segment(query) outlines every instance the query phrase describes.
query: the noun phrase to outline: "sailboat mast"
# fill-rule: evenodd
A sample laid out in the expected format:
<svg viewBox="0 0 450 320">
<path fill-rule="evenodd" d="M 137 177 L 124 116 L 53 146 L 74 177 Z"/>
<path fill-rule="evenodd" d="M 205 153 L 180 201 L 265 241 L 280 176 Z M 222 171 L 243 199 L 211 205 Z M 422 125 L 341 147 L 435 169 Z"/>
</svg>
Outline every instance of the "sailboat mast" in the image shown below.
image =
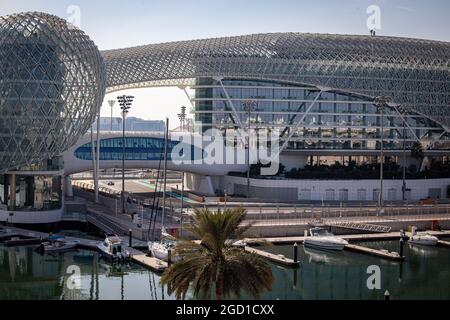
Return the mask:
<svg viewBox="0 0 450 320">
<path fill-rule="evenodd" d="M 162 214 L 162 218 L 161 222 L 162 228 L 163 231 L 165 219 L 166 199 L 166 179 L 167 167 L 167 163 L 168 135 L 169 120 L 167 117 L 166 120 L 165 136 L 164 143 L 164 156 L 163 177 L 163 201 Z"/>
</svg>

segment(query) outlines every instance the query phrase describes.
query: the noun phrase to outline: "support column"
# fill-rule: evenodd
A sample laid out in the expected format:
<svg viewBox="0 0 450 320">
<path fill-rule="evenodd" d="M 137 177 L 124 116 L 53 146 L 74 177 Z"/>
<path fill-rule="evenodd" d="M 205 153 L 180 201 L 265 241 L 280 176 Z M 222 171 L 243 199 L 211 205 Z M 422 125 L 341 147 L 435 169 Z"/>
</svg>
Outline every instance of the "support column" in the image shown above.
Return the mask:
<svg viewBox="0 0 450 320">
<path fill-rule="evenodd" d="M 91 147 L 92 165 L 92 179 L 94 184 L 94 188 L 95 190 L 96 176 L 96 167 L 97 169 L 96 162 L 96 158 L 94 140 L 94 131 L 93 126 L 92 124 L 90 129 Z"/>
<path fill-rule="evenodd" d="M 65 183 L 65 193 L 67 197 L 72 198 L 73 198 L 73 190 L 71 181 L 71 177 L 70 176 L 66 176 L 64 177 Z"/>
<path fill-rule="evenodd" d="M 8 208 L 9 210 L 14 211 L 16 207 L 16 175 L 14 174 L 10 174 L 8 178 L 10 187 L 9 194 L 10 200 Z"/>
<path fill-rule="evenodd" d="M 100 111 L 99 111 L 97 116 L 96 145 L 96 158 L 95 165 L 96 165 L 94 186 L 95 190 L 95 202 L 98 203 L 99 201 L 99 174 L 100 168 L 99 164 L 100 156 L 100 141 L 99 137 L 100 125 Z"/>
</svg>

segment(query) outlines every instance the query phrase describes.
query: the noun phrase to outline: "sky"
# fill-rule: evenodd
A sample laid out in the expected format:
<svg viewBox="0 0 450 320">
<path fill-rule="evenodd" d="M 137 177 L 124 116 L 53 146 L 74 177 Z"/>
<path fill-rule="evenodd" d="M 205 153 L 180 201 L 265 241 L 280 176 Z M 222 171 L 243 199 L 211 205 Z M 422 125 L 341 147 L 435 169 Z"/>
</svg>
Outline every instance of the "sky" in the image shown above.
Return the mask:
<svg viewBox="0 0 450 320">
<path fill-rule="evenodd" d="M 124 1 L 110 0 L 0 0 L 0 15 L 29 11 L 40 11 L 50 13 L 73 22 L 89 35 L 101 50 L 173 41 L 272 32 L 300 32 L 346 34 L 369 34 L 367 21 L 371 14 L 366 12 L 369 6 L 376 5 L 381 9 L 377 35 L 397 36 L 430 39 L 450 42 L 450 1 L 446 0 L 220 0 L 128 0 Z M 119 92 L 134 95 L 135 99 L 129 115 L 149 119 L 163 120 L 168 116 L 171 128 L 178 125 L 177 114 L 183 104 L 191 110 L 191 105 L 184 92 L 177 88 L 145 88 Z M 116 98 L 118 92 L 105 96 L 101 116 L 110 116 L 110 108 L 107 101 Z M 113 111 L 114 116 L 121 115 L 117 103 Z"/>
</svg>

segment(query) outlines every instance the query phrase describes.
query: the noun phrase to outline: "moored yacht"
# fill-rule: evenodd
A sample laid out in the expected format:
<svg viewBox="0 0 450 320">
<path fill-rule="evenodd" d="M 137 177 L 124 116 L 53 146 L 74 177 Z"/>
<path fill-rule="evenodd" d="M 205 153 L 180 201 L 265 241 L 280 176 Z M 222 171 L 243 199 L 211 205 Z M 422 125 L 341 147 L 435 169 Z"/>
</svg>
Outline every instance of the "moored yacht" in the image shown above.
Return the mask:
<svg viewBox="0 0 450 320">
<path fill-rule="evenodd" d="M 120 261 L 129 260 L 131 257 L 130 253 L 126 250 L 123 250 L 123 240 L 115 234 L 107 234 L 104 241 L 97 245 L 98 248 L 103 256 L 114 261 Z"/>
<path fill-rule="evenodd" d="M 334 235 L 325 228 L 310 228 L 309 231 L 309 236 L 305 237 L 304 244 L 307 248 L 308 247 L 319 249 L 334 250 L 339 251 L 343 250 L 348 243 L 347 241 Z"/>
<path fill-rule="evenodd" d="M 437 242 L 438 242 L 438 238 L 429 234 L 414 234 L 410 237 L 409 242 L 409 243 L 415 245 L 432 246 L 436 246 Z"/>
<path fill-rule="evenodd" d="M 37 248 L 38 251 L 44 253 L 50 253 L 68 251 L 74 249 L 78 246 L 79 242 L 79 241 L 75 240 L 71 241 L 72 240 L 66 240 L 62 237 L 57 239 L 46 241 L 47 242 L 42 242 Z"/>
<path fill-rule="evenodd" d="M 152 256 L 156 258 L 164 261 L 168 261 L 168 254 L 169 250 L 172 250 L 171 255 L 171 262 L 176 262 L 180 260 L 180 257 L 174 254 L 173 251 L 176 241 L 176 239 L 165 231 L 165 228 L 163 228 L 160 241 L 148 241 L 148 249 Z"/>
<path fill-rule="evenodd" d="M 411 244 L 415 245 L 430 246 L 436 246 L 437 242 L 438 242 L 438 238 L 427 233 L 423 233 L 419 234 L 417 232 L 417 227 L 413 226 L 411 231 L 412 233 L 411 237 L 410 237 L 408 242 Z"/>
</svg>

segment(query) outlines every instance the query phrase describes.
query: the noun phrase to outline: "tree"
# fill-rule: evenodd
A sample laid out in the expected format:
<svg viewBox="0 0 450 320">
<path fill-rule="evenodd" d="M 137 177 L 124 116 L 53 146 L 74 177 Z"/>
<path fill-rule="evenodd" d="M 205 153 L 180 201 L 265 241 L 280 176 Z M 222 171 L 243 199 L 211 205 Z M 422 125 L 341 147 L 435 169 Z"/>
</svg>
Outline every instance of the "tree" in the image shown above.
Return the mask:
<svg viewBox="0 0 450 320">
<path fill-rule="evenodd" d="M 166 269 L 161 279 L 162 283 L 168 286 L 169 292 L 174 292 L 177 299 L 184 299 L 188 290 L 192 288 L 195 295 L 201 295 L 210 300 L 212 290 L 215 290 L 215 296 L 217 300 L 229 297 L 233 294 L 239 298 L 242 290 L 254 298 L 258 298 L 263 289 L 271 290 L 273 282 L 273 276 L 270 264 L 263 258 L 253 253 L 249 253 L 242 248 L 231 245 L 235 241 L 242 238 L 244 233 L 252 225 L 240 226 L 244 219 L 247 212 L 242 208 L 227 209 L 223 211 L 212 212 L 206 209 L 194 209 L 194 223 L 189 229 L 200 241 L 196 242 L 179 238 L 174 249 L 174 253 L 180 255 L 181 259 Z"/>
</svg>

